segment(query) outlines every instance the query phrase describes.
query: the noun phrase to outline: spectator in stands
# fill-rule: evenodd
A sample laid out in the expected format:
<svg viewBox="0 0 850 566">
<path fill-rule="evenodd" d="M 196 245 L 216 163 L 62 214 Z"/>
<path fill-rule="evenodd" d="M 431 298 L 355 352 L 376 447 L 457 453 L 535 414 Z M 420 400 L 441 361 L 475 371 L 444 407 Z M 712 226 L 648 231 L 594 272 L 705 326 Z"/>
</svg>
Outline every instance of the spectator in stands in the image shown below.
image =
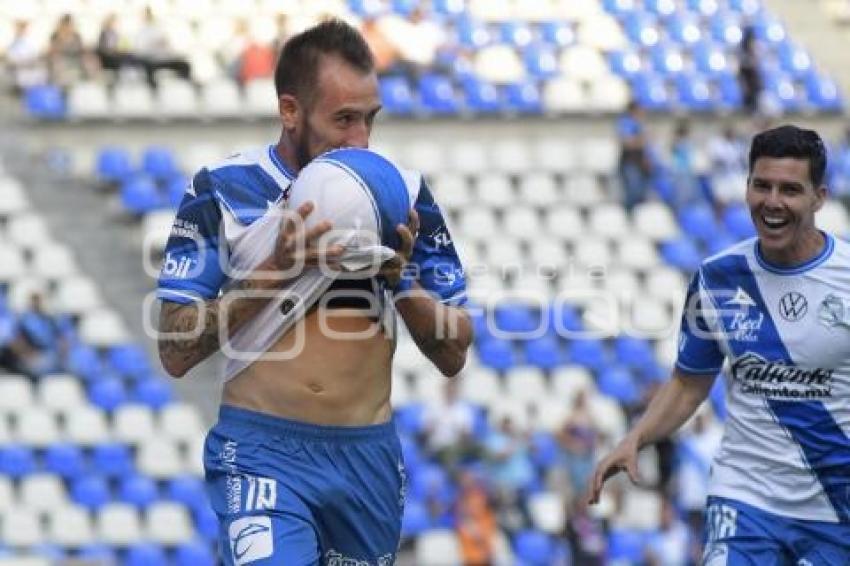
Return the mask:
<svg viewBox="0 0 850 566">
<path fill-rule="evenodd" d="M 601 566 L 605 563 L 606 543 L 605 525 L 602 520 L 590 514 L 586 500 L 581 496 L 577 496 L 569 500 L 563 537 L 568 541 L 571 549 L 573 564 L 584 566 Z"/>
<path fill-rule="evenodd" d="M 744 110 L 752 115 L 760 111 L 760 102 L 762 87 L 762 80 L 758 64 L 760 59 L 754 29 L 748 25 L 744 30 L 738 53 L 738 79 L 741 87 Z"/>
<path fill-rule="evenodd" d="M 389 39 L 381 27 L 379 19 L 373 15 L 367 15 L 363 20 L 361 28 L 361 33 L 369 46 L 375 60 L 376 69 L 380 75 L 384 75 L 403 70 L 399 66 L 399 56 L 397 48 Z"/>
<path fill-rule="evenodd" d="M 528 436 L 526 432 L 518 430 L 510 417 L 506 416 L 501 419 L 497 428 L 491 431 L 485 441 L 485 451 L 489 466 L 490 476 L 499 493 L 524 493 L 536 477 L 536 472 L 530 457 L 530 449 Z"/>
<path fill-rule="evenodd" d="M 104 19 L 99 33 L 95 52 L 99 60 L 101 68 L 115 72 L 120 72 L 123 67 L 130 67 L 144 69 L 143 61 L 128 50 L 128 42 L 119 32 L 117 24 L 117 16 L 113 13 L 107 15 Z"/>
<path fill-rule="evenodd" d="M 14 36 L 6 52 L 5 58 L 13 83 L 14 94 L 18 94 L 30 87 L 41 85 L 47 82 L 48 75 L 46 62 L 42 52 L 32 38 L 29 29 L 29 22 L 25 20 L 17 20 L 15 24 Z"/>
<path fill-rule="evenodd" d="M 277 30 L 272 45 L 273 52 L 276 54 L 280 53 L 283 46 L 292 34 L 290 33 L 289 24 L 289 19 L 286 13 L 281 12 L 276 17 L 276 26 Z"/>
<path fill-rule="evenodd" d="M 572 496 L 583 493 L 587 487 L 587 483 L 593 470 L 598 434 L 588 405 L 587 392 L 582 389 L 575 395 L 569 416 L 559 433 L 558 438 L 562 451 L 562 464 L 569 477 L 569 483 Z"/>
<path fill-rule="evenodd" d="M 388 40 L 394 46 L 397 53 L 399 62 L 410 78 L 415 80 L 424 73 L 433 72 L 437 69 L 437 55 L 446 42 L 445 32 L 433 18 L 429 18 L 424 5 L 420 3 L 411 12 L 407 18 L 396 16 L 386 16 L 382 23 L 382 29 Z"/>
<path fill-rule="evenodd" d="M 664 498 L 662 504 L 659 529 L 650 538 L 647 550 L 647 566 L 685 566 L 689 563 L 689 553 L 690 537 L 687 528 L 677 515 L 674 507 L 669 500 Z"/>
<path fill-rule="evenodd" d="M 219 54 L 225 67 L 234 80 L 243 86 L 252 80 L 271 77 L 274 73 L 275 55 L 270 45 L 259 42 L 251 33 L 248 20 L 242 18 L 237 21 L 233 39 L 227 42 L 224 48 Z"/>
<path fill-rule="evenodd" d="M 651 176 L 651 168 L 644 122 L 645 118 L 644 111 L 636 101 L 632 99 L 627 106 L 626 112 L 618 118 L 616 125 L 617 133 L 620 145 L 620 154 L 618 171 L 623 190 L 624 205 L 628 211 L 632 210 L 636 205 L 645 200 Z"/>
<path fill-rule="evenodd" d="M 700 190 L 696 160 L 696 151 L 691 137 L 690 124 L 685 120 L 681 120 L 675 125 L 674 135 L 670 149 L 670 164 L 675 192 L 674 197 L 674 203 L 677 208 L 700 200 Z"/>
<path fill-rule="evenodd" d="M 449 380 L 445 383 L 443 398 L 439 401 L 426 405 L 423 417 L 425 443 L 432 456 L 436 457 L 441 463 L 453 470 L 458 462 L 475 455 L 479 452 L 473 433 L 475 410 L 471 404 L 459 397 L 457 382 Z"/>
<path fill-rule="evenodd" d="M 488 494 L 481 482 L 472 472 L 465 470 L 460 473 L 458 481 L 459 491 L 455 508 L 456 522 L 456 529 L 460 545 L 462 559 L 465 566 L 482 566 L 491 564 L 494 558 L 494 550 L 498 528 L 497 519 L 492 507 Z"/>
<path fill-rule="evenodd" d="M 691 428 L 681 436 L 678 445 L 678 467 L 676 472 L 678 505 L 685 514 L 686 521 L 694 536 L 692 552 L 693 559 L 698 559 L 701 552 L 699 543 L 702 539 L 704 522 L 703 515 L 707 496 L 711 462 L 720 444 L 722 436 L 722 429 L 711 416 L 710 410 L 706 409 L 699 412 L 694 418 Z"/>
<path fill-rule="evenodd" d="M 33 293 L 30 298 L 29 309 L 18 317 L 16 334 L 8 346 L 12 362 L 18 372 L 26 374 L 33 378 L 55 371 L 58 367 L 60 353 L 63 349 L 58 326 L 51 316 L 44 311 L 42 295 L 38 293 Z"/>
<path fill-rule="evenodd" d="M 79 81 L 92 78 L 97 74 L 99 66 L 93 53 L 85 46 L 71 14 L 64 14 L 60 19 L 50 37 L 48 53 L 48 68 L 51 83 L 61 87 L 66 88 Z"/>
<path fill-rule="evenodd" d="M 158 71 L 164 70 L 172 71 L 185 80 L 189 80 L 191 76 L 191 68 L 188 62 L 173 50 L 166 34 L 157 20 L 151 7 L 147 6 L 144 11 L 143 22 L 133 41 L 133 52 L 140 60 L 144 66 L 149 84 L 152 88 L 156 88 L 157 84 L 156 75 Z"/>
<path fill-rule="evenodd" d="M 713 200 L 716 208 L 721 210 L 730 204 L 744 201 L 747 174 L 746 153 L 746 141 L 738 132 L 732 124 L 728 124 L 720 134 L 709 140 L 708 151 L 711 164 L 711 187 Z"/>
</svg>

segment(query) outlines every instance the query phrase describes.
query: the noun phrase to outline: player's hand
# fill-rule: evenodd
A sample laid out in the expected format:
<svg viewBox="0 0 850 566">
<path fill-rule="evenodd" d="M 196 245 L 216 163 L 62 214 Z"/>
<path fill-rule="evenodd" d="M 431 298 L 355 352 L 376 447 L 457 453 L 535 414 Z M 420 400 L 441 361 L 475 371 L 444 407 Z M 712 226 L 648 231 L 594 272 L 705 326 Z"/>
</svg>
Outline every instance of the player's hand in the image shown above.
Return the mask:
<svg viewBox="0 0 850 566">
<path fill-rule="evenodd" d="M 614 450 L 601 461 L 595 469 L 588 488 L 587 500 L 590 505 L 598 502 L 603 485 L 606 480 L 624 470 L 632 482 L 636 485 L 640 483 L 637 466 L 638 444 L 632 437 L 628 436 L 616 446 Z"/>
<path fill-rule="evenodd" d="M 314 203 L 306 202 L 296 210 L 297 217 L 288 214 L 283 216 L 280 230 L 274 253 L 275 266 L 281 271 L 286 272 L 297 266 L 314 266 L 322 263 L 331 267 L 336 266 L 344 250 L 342 245 L 320 246 L 321 237 L 332 229 L 332 223 L 326 219 L 307 231 L 304 221 L 314 209 Z"/>
<path fill-rule="evenodd" d="M 408 225 L 400 224 L 396 227 L 401 241 L 401 246 L 394 256 L 382 264 L 379 274 L 384 277 L 391 288 L 395 288 L 399 283 L 404 272 L 405 267 L 410 260 L 413 252 L 414 243 L 419 231 L 419 220 L 418 215 L 414 209 L 410 210 Z"/>
</svg>

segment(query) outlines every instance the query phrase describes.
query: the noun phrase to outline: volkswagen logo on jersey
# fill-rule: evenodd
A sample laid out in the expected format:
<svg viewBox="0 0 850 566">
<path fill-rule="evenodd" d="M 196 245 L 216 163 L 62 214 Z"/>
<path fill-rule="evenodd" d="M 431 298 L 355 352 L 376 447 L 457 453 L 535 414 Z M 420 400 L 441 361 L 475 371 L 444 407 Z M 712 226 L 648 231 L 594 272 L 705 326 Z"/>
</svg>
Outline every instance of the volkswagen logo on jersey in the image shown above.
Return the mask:
<svg viewBox="0 0 850 566">
<path fill-rule="evenodd" d="M 803 295 L 795 291 L 791 291 L 780 298 L 779 311 L 783 318 L 791 322 L 795 322 L 801 320 L 806 314 L 808 310 L 808 301 Z"/>
</svg>

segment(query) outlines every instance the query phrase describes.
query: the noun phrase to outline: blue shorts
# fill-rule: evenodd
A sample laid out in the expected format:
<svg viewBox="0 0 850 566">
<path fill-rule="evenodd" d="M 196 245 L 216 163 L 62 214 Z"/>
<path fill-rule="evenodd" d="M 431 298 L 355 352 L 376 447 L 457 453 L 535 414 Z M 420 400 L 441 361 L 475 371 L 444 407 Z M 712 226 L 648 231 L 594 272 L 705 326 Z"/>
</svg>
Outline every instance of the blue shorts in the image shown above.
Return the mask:
<svg viewBox="0 0 850 566">
<path fill-rule="evenodd" d="M 703 566 L 829 566 L 850 564 L 850 524 L 794 519 L 769 513 L 736 500 L 710 496 L 707 503 L 706 516 L 706 542 L 703 558 Z"/>
<path fill-rule="evenodd" d="M 288 565 L 347 564 L 387 566 L 393 563 L 399 542 L 405 491 L 405 476 L 400 445 L 393 423 L 361 427 L 320 426 L 290 421 L 264 414 L 229 406 L 222 406 L 218 422 L 207 435 L 204 457 L 207 490 L 220 524 L 220 554 L 225 565 Z"/>
</svg>

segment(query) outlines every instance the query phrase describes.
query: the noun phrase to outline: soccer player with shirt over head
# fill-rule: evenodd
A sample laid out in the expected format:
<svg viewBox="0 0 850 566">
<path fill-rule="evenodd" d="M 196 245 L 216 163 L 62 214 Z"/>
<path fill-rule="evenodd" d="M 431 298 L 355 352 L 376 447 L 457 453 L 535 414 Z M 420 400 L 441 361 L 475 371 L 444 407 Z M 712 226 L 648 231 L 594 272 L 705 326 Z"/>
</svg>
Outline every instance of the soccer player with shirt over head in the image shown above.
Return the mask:
<svg viewBox="0 0 850 566">
<path fill-rule="evenodd" d="M 390 375 L 395 342 L 395 312 L 399 313 L 418 347 L 446 377 L 460 372 L 473 336 L 469 316 L 462 307 L 465 301 L 465 276 L 439 210 L 420 174 L 404 171 L 366 147 L 380 103 L 372 55 L 359 33 L 341 21 L 331 19 L 290 38 L 283 47 L 275 77 L 282 131 L 279 143 L 236 154 L 195 174 L 177 214 L 160 277 L 160 357 L 167 372 L 178 378 L 219 349 L 228 357 L 219 420 L 207 437 L 204 460 L 208 492 L 220 522 L 221 557 L 227 565 L 392 564 L 398 547 L 405 490 L 405 473 L 399 441 L 391 420 Z M 344 270 L 363 275 L 367 277 L 341 277 Z"/>
<path fill-rule="evenodd" d="M 828 196 L 824 181 L 827 153 L 818 133 L 788 125 L 760 132 L 751 143 L 746 199 L 758 235 L 705 260 L 691 282 L 681 324 L 678 356 L 671 380 L 660 389 L 637 424 L 596 469 L 589 490 L 589 501 L 597 502 L 605 479 L 624 469 L 633 482 L 638 482 L 636 458 L 640 449 L 676 431 L 705 400 L 719 371 L 724 368 L 728 414 L 721 446 L 713 461 L 708 494 L 703 564 L 711 566 L 752 564 L 825 566 L 850 563 L 850 245 L 815 227 L 815 215 Z"/>
</svg>

